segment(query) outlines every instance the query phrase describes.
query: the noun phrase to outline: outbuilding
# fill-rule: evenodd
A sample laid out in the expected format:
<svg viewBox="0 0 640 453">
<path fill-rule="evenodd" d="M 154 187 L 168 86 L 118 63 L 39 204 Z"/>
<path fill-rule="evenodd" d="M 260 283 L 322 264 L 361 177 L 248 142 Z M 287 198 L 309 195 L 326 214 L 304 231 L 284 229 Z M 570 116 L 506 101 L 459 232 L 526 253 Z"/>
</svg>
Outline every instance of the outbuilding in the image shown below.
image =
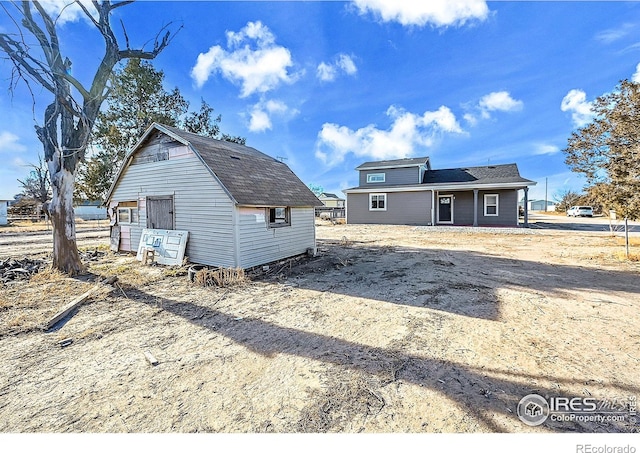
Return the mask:
<svg viewBox="0 0 640 453">
<path fill-rule="evenodd" d="M 8 200 L 6 200 L 0 199 L 0 226 L 3 226 L 8 224 L 8 209 L 7 211 L 8 204 Z"/>
<path fill-rule="evenodd" d="M 154 123 L 144 134 L 127 156 L 108 193 L 106 203 L 112 226 L 112 248 L 123 251 L 136 251 L 144 229 L 188 231 L 186 254 L 190 262 L 220 267 L 248 268 L 297 255 L 316 251 L 314 207 L 322 204 L 303 182 L 282 162 L 248 146 L 214 139 L 183 131 L 177 128 Z"/>
</svg>

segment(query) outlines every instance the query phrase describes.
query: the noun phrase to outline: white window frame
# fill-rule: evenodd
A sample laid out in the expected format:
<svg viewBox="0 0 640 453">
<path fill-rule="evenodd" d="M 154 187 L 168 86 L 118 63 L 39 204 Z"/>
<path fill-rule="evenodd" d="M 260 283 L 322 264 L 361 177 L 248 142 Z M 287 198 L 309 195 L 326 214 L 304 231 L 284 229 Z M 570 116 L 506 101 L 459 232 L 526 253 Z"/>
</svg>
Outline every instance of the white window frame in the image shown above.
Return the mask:
<svg viewBox="0 0 640 453">
<path fill-rule="evenodd" d="M 291 211 L 290 207 L 278 206 L 266 208 L 266 220 L 268 228 L 274 228 L 291 227 Z M 277 222 L 271 222 L 271 210 L 275 209 L 284 209 L 285 211 L 284 221 Z"/>
<path fill-rule="evenodd" d="M 367 174 L 367 183 L 384 183 L 386 179 L 386 174 L 384 173 L 369 173 L 371 174 Z"/>
<path fill-rule="evenodd" d="M 139 220 L 139 215 L 138 208 L 132 207 L 117 207 L 117 218 L 118 224 L 138 224 Z M 127 212 L 128 221 L 123 221 L 121 218 L 121 212 Z M 135 220 L 132 218 L 135 213 Z"/>
<path fill-rule="evenodd" d="M 387 210 L 388 202 L 388 198 L 387 193 L 370 193 L 369 196 L 369 211 L 385 211 Z M 384 207 L 382 208 L 377 207 L 375 208 L 372 207 L 373 199 L 373 197 L 377 197 L 376 200 L 376 204 L 379 205 L 379 202 L 380 198 L 378 197 L 383 197 L 384 203 Z"/>
<path fill-rule="evenodd" d="M 484 194 L 484 216 L 490 217 L 495 217 L 499 216 L 499 194 L 498 194 L 492 193 L 494 194 Z M 495 207 L 496 212 L 493 214 L 487 212 L 487 208 L 489 207 L 493 207 L 494 205 Z M 491 203 L 490 205 L 488 202 L 488 197 L 495 197 L 495 204 Z"/>
</svg>

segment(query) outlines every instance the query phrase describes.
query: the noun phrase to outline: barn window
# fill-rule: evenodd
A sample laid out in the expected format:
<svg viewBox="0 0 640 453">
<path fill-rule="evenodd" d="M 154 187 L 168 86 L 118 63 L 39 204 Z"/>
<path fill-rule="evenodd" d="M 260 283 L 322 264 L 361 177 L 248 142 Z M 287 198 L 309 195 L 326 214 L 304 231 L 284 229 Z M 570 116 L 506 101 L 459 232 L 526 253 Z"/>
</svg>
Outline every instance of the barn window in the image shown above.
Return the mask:
<svg viewBox="0 0 640 453">
<path fill-rule="evenodd" d="M 269 215 L 269 227 L 274 228 L 286 226 L 291 226 L 290 207 L 273 207 L 268 209 Z"/>
<path fill-rule="evenodd" d="M 137 206 L 137 202 L 133 201 L 134 202 L 120 202 L 118 206 L 117 215 L 119 224 L 137 224 L 139 220 L 138 210 Z"/>
</svg>

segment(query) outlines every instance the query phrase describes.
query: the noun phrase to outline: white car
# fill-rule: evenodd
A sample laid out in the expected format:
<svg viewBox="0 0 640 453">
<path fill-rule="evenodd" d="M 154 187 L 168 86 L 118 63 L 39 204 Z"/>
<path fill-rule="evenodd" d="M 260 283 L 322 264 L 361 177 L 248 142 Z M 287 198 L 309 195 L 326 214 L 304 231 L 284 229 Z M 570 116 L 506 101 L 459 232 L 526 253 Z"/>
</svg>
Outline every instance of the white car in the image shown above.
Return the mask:
<svg viewBox="0 0 640 453">
<path fill-rule="evenodd" d="M 567 209 L 566 215 L 569 216 L 578 217 L 576 216 L 585 217 L 593 217 L 593 210 L 591 206 L 572 206 L 568 211 Z"/>
</svg>

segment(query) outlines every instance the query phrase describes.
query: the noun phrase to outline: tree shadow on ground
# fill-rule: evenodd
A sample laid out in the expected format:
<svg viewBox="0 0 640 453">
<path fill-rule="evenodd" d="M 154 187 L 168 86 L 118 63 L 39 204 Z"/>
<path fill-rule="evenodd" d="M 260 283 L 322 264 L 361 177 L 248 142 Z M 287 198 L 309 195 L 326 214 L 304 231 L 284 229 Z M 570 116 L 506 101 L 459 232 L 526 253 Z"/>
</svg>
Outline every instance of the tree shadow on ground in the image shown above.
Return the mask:
<svg viewBox="0 0 640 453">
<path fill-rule="evenodd" d="M 257 280 L 286 282 L 301 288 L 415 307 L 422 307 L 482 319 L 499 321 L 501 309 L 497 289 L 508 288 L 529 292 L 566 296 L 572 291 L 596 291 L 603 293 L 622 291 L 640 295 L 640 286 L 636 285 L 637 272 L 605 270 L 589 267 L 550 264 L 519 258 L 508 258 L 469 251 L 403 247 L 377 246 L 367 243 L 345 243 L 338 241 L 318 241 L 320 253 L 315 258 L 305 259 L 265 276 L 257 276 Z M 600 297 L 599 302 L 607 302 Z"/>
<path fill-rule="evenodd" d="M 280 353 L 306 358 L 370 377 L 375 377 L 384 384 L 399 381 L 437 391 L 449 399 L 452 404 L 468 414 L 486 431 L 503 432 L 508 430 L 495 416 L 503 416 L 514 421 L 515 426 L 520 426 L 515 414 L 518 403 L 522 397 L 531 393 L 547 396 L 557 395 L 557 390 L 552 383 L 575 384 L 585 384 L 579 379 L 565 379 L 560 377 L 523 374 L 467 366 L 463 364 L 407 353 L 399 349 L 388 349 L 366 345 L 344 339 L 284 326 L 253 317 L 239 317 L 208 306 L 206 300 L 201 304 L 171 300 L 137 290 L 130 290 L 129 298 L 156 307 L 227 338 L 264 357 L 274 357 Z M 638 429 L 623 422 L 606 425 L 583 421 L 558 422 L 548 419 L 543 427 L 549 431 L 598 432 L 631 432 Z M 639 394 L 640 388 L 629 385 L 613 384 L 608 386 L 608 390 L 623 393 Z M 523 378 L 537 381 L 536 387 L 532 388 L 521 383 Z M 563 397 L 571 398 L 585 396 L 565 393 Z M 528 427 L 522 423 L 522 431 L 527 431 Z M 294 423 L 290 431 L 298 431 Z"/>
</svg>

